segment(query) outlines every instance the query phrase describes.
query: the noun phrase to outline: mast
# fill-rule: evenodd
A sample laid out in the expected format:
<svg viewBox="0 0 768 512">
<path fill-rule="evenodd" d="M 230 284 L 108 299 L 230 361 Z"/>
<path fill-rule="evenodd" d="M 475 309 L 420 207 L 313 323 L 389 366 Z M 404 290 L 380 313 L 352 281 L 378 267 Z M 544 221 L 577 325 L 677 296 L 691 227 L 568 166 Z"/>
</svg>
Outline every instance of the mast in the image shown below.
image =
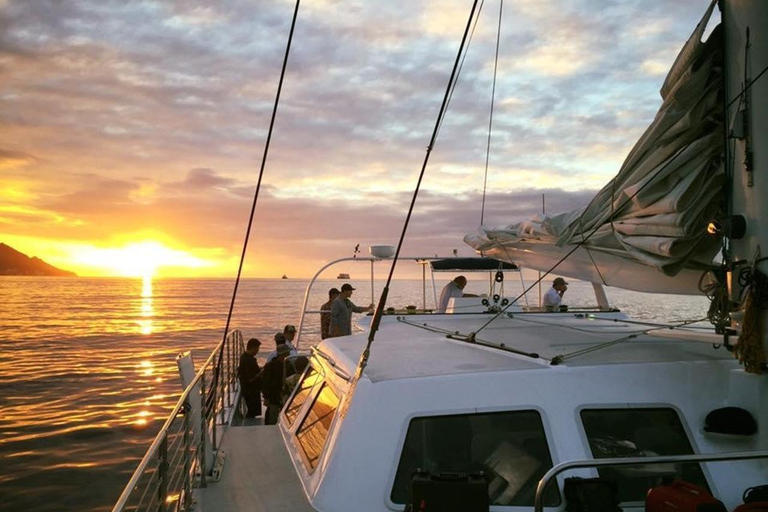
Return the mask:
<svg viewBox="0 0 768 512">
<path fill-rule="evenodd" d="M 764 372 L 764 354 L 768 354 L 768 285 L 760 276 L 768 276 L 768 180 L 768 72 L 760 76 L 768 64 L 768 2 L 761 0 L 720 0 L 725 29 L 726 123 L 727 136 L 726 164 L 730 181 L 731 200 L 730 207 L 731 216 L 724 224 L 725 234 L 729 237 L 728 258 L 732 263 L 729 275 L 729 294 L 732 301 L 741 303 L 742 310 L 732 315 L 732 326 L 739 334 L 739 354 L 748 343 L 757 343 L 756 348 L 762 348 L 762 355 L 753 347 L 750 351 L 752 358 L 756 353 L 763 357 L 762 361 L 744 360 L 745 369 L 752 373 Z M 753 304 L 745 304 L 745 283 L 752 289 Z"/>
</svg>

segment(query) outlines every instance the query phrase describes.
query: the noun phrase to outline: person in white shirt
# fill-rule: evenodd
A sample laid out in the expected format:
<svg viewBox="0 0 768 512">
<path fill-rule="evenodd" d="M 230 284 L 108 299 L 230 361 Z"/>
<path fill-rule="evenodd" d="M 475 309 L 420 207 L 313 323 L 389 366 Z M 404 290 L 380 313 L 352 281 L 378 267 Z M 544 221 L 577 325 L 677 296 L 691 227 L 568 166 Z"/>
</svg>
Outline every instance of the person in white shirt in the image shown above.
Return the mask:
<svg viewBox="0 0 768 512">
<path fill-rule="evenodd" d="M 550 311 L 556 311 L 560 307 L 563 295 L 567 290 L 568 283 L 561 277 L 557 277 L 553 281 L 552 287 L 545 294 L 543 298 L 543 304 L 546 309 Z"/>
<path fill-rule="evenodd" d="M 443 288 L 440 297 L 436 311 L 436 313 L 445 313 L 446 310 L 451 298 L 472 297 L 476 297 L 476 295 L 470 294 L 465 294 L 463 290 L 467 284 L 467 279 L 463 276 L 457 276 Z"/>
</svg>

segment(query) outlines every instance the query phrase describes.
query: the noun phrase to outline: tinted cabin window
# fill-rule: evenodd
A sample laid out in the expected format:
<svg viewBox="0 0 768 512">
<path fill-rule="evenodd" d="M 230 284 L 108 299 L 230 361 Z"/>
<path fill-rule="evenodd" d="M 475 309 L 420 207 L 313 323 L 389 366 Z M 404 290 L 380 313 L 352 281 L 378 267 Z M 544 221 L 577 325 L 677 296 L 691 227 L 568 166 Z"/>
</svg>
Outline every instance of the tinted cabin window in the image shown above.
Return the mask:
<svg viewBox="0 0 768 512">
<path fill-rule="evenodd" d="M 395 503 L 406 503 L 409 497 L 411 477 L 414 470 L 418 468 L 434 473 L 483 471 L 490 476 L 489 493 L 490 503 L 496 505 L 533 506 L 537 482 L 553 466 L 540 416 L 536 411 L 509 412 L 415 418 L 410 422 L 391 494 L 391 500 Z M 545 496 L 545 506 L 556 506 L 561 502 L 556 485 L 551 485 Z"/>
<path fill-rule="evenodd" d="M 582 410 L 581 417 L 593 457 L 597 459 L 623 457 L 689 455 L 694 453 L 677 413 L 673 409 L 663 408 L 650 408 L 646 409 L 616 409 Z M 708 485 L 699 465 L 695 463 L 658 465 L 604 468 L 598 470 L 600 477 L 615 481 L 618 485 L 620 502 L 644 501 L 647 490 L 659 484 L 664 476 L 678 477 L 708 489 Z"/>
<path fill-rule="evenodd" d="M 316 467 L 331 426 L 334 415 L 339 403 L 339 398 L 328 385 L 324 383 L 296 434 L 300 445 L 306 457 L 310 470 Z"/>
<path fill-rule="evenodd" d="M 300 409 L 309 396 L 314 385 L 322 379 L 314 369 L 311 366 L 299 384 L 290 402 L 286 408 L 284 413 L 289 427 L 292 426 Z"/>
</svg>

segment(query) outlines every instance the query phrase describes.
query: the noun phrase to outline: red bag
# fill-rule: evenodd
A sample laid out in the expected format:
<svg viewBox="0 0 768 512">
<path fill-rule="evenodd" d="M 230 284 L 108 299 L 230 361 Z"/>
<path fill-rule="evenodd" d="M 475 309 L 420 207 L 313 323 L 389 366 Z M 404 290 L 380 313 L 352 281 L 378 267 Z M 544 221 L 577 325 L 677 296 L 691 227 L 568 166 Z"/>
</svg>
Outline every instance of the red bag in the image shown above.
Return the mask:
<svg viewBox="0 0 768 512">
<path fill-rule="evenodd" d="M 768 512 L 768 502 L 754 502 L 752 503 L 746 503 L 739 506 L 733 512 Z"/>
<path fill-rule="evenodd" d="M 682 480 L 675 480 L 669 484 L 655 487 L 650 489 L 646 497 L 646 512 L 728 512 L 723 503 L 712 496 L 706 489 Z"/>
</svg>

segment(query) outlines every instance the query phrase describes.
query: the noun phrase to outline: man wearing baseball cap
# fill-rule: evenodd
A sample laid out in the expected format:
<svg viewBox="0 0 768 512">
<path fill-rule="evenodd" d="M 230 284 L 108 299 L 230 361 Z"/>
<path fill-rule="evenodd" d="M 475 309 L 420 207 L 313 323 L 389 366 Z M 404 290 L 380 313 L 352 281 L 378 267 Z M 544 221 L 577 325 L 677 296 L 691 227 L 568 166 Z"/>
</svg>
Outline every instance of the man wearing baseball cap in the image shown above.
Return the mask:
<svg viewBox="0 0 768 512">
<path fill-rule="evenodd" d="M 334 301 L 331 307 L 329 337 L 334 337 L 347 335 L 351 335 L 351 318 L 353 312 L 358 313 L 373 311 L 373 303 L 366 307 L 360 307 L 351 302 L 350 297 L 355 289 L 348 282 L 341 286 L 341 292 Z"/>
<path fill-rule="evenodd" d="M 553 280 L 552 287 L 545 294 L 543 298 L 543 304 L 546 309 L 550 311 L 555 311 L 560 307 L 563 295 L 567 289 L 568 284 L 562 277 L 558 277 Z"/>
</svg>

